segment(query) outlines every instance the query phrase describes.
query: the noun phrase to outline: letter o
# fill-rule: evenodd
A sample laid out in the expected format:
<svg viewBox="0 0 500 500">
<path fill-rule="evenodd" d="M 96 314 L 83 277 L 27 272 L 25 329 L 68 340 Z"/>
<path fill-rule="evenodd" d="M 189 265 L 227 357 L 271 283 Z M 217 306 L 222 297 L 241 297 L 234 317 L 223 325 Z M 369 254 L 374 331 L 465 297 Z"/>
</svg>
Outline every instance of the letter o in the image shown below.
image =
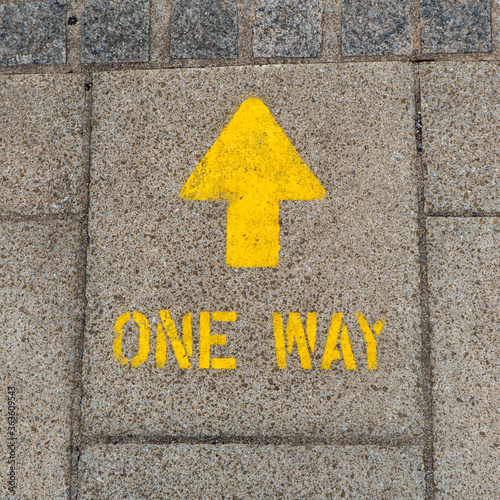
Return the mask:
<svg viewBox="0 0 500 500">
<path fill-rule="evenodd" d="M 131 360 L 132 367 L 138 367 L 147 359 L 149 351 L 150 328 L 147 318 L 142 314 L 135 311 L 132 317 L 133 321 L 139 326 L 139 347 L 137 355 Z M 126 312 L 117 319 L 115 323 L 114 330 L 115 336 L 113 346 L 113 353 L 116 360 L 124 366 L 128 366 L 129 360 L 123 355 L 122 348 L 123 326 L 130 320 L 131 316 L 130 312 Z"/>
</svg>

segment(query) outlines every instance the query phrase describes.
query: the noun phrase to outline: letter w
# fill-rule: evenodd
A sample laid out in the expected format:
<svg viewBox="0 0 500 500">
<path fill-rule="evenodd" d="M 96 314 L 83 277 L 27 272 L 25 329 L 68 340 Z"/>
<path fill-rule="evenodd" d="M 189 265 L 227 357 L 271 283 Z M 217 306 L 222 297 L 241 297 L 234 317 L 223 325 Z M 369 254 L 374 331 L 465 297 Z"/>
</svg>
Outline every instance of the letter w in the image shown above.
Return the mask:
<svg viewBox="0 0 500 500">
<path fill-rule="evenodd" d="M 167 345 L 166 336 L 169 340 L 175 356 L 180 367 L 184 369 L 190 369 L 191 367 L 188 355 L 192 357 L 192 330 L 191 313 L 188 313 L 183 316 L 183 340 L 184 344 L 179 340 L 174 322 L 171 317 L 168 310 L 163 311 L 159 311 L 159 315 L 161 322 L 157 324 L 156 353 L 156 361 L 157 367 L 164 367 L 166 363 L 167 351 Z"/>
<path fill-rule="evenodd" d="M 287 349 L 290 355 L 293 348 L 294 342 L 296 342 L 302 368 L 307 369 L 312 369 L 311 361 L 300 313 L 290 313 L 286 329 Z M 286 368 L 286 358 L 285 339 L 283 329 L 282 313 L 273 313 L 273 322 L 275 338 L 277 362 L 279 368 L 282 369 Z M 314 352 L 316 335 L 317 321 L 317 313 L 308 313 L 306 324 L 307 339 L 312 353 Z"/>
</svg>

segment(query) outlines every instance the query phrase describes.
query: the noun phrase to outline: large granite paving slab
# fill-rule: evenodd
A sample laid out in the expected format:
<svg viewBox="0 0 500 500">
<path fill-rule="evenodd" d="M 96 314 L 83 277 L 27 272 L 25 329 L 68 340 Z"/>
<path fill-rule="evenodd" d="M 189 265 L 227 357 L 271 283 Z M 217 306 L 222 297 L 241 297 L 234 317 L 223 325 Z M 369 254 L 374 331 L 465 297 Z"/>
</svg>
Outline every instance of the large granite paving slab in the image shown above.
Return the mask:
<svg viewBox="0 0 500 500">
<path fill-rule="evenodd" d="M 418 282 L 413 84 L 412 66 L 399 63 L 342 65 L 277 66 L 100 73 L 94 79 L 94 112 L 87 292 L 88 304 L 84 354 L 84 430 L 87 435 L 114 434 L 224 435 L 413 436 L 421 434 L 420 391 L 418 387 L 420 348 Z M 324 199 L 279 202 L 279 260 L 276 267 L 234 267 L 226 265 L 226 201 L 189 201 L 180 197 L 181 188 L 241 105 L 263 108 L 263 102 L 326 192 Z M 243 128 L 254 121 L 260 126 L 250 142 L 246 171 L 276 148 L 296 166 L 293 145 L 281 148 L 265 130 L 266 114 L 247 115 L 239 121 Z M 251 184 L 260 198 L 268 182 Z M 264 164 L 262 172 L 275 168 L 276 159 Z M 309 193 L 308 180 L 295 198 Z M 230 156 L 232 145 L 227 145 L 221 154 Z M 237 128 L 236 141 L 247 136 Z"/>
<path fill-rule="evenodd" d="M 0 82 L 0 214 L 4 214 L 76 213 L 82 210 L 84 169 L 82 161 L 82 134 L 83 88 L 80 77 L 75 75 L 3 75 Z"/>
<path fill-rule="evenodd" d="M 107 498 L 159 498 L 180 499 L 217 498 L 270 498 L 323 498 L 424 499 L 424 485 L 421 452 L 419 447 L 387 448 L 369 447 L 239 445 L 110 445 L 88 448 L 82 453 L 81 468 L 80 499 Z"/>
<path fill-rule="evenodd" d="M 77 225 L 58 221 L 39 223 L 0 223 L 0 413 L 2 424 L 0 432 L 1 470 L 0 497 L 21 499 L 46 498 L 68 498 L 70 458 L 70 417 L 76 338 L 81 327 L 81 304 L 78 298 L 77 253 L 79 242 L 79 230 Z"/>
<path fill-rule="evenodd" d="M 422 111 L 424 160 L 427 168 L 426 199 L 428 210 L 438 212 L 498 212 L 500 208 L 500 70 L 498 63 L 479 62 L 474 63 L 444 62 L 421 65 Z"/>
<path fill-rule="evenodd" d="M 436 218 L 428 221 L 429 263 L 429 279 L 431 294 L 431 316 L 434 378 L 435 478 L 438 498 L 496 498 L 498 493 L 500 454 L 500 426 L 498 415 L 500 404 L 500 384 L 498 332 L 500 321 L 500 218 Z"/>
</svg>

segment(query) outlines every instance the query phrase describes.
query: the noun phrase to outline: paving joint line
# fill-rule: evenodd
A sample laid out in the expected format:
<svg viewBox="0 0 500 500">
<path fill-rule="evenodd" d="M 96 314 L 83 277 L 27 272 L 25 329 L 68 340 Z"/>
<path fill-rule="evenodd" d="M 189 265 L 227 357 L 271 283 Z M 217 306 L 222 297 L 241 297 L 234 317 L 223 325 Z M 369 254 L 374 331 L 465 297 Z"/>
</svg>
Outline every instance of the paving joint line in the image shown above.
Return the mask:
<svg viewBox="0 0 500 500">
<path fill-rule="evenodd" d="M 103 445 L 123 445 L 127 444 L 146 445 L 167 445 L 176 444 L 197 445 L 201 444 L 214 445 L 226 445 L 231 444 L 256 445 L 319 446 L 336 445 L 340 447 L 345 446 L 368 446 L 391 447 L 421 446 L 423 442 L 423 436 L 386 436 L 380 437 L 366 436 L 342 437 L 334 438 L 307 436 L 230 436 L 226 435 L 204 436 L 149 435 L 104 435 L 83 437 L 81 441 L 81 447 L 89 447 Z"/>
<path fill-rule="evenodd" d="M 420 283 L 421 335 L 421 384 L 424 440 L 423 445 L 423 462 L 425 474 L 425 499 L 430 500 L 435 499 L 434 462 L 434 430 L 433 383 L 431 331 L 429 301 L 427 237 L 425 203 L 425 175 L 423 158 L 421 89 L 420 80 L 419 64 L 417 62 L 414 67 L 415 128 L 416 154 L 417 191 L 418 207 L 417 219 L 418 229 L 418 240 L 420 267 Z"/>
<path fill-rule="evenodd" d="M 422 57 L 421 29 L 420 8 L 420 0 L 411 0 L 410 7 L 410 24 L 412 43 L 412 54 L 414 58 L 418 59 Z"/>
<path fill-rule="evenodd" d="M 287 65 L 293 66 L 302 65 L 344 64 L 345 63 L 360 64 L 372 62 L 401 62 L 405 63 L 432 62 L 443 62 L 447 61 L 468 63 L 479 62 L 500 63 L 500 57 L 493 52 L 482 53 L 430 54 L 423 54 L 410 57 L 394 55 L 370 56 L 342 56 L 333 59 L 327 58 L 286 58 L 282 57 L 270 58 L 257 58 L 253 57 L 249 60 L 242 61 L 239 57 L 232 59 L 169 59 L 163 62 L 102 63 L 80 63 L 79 68 L 68 65 L 38 65 L 0 66 L 0 75 L 53 74 L 80 74 L 104 72 L 148 71 L 157 70 L 188 69 L 202 69 L 232 67 L 245 67 Z"/>
<path fill-rule="evenodd" d="M 255 19 L 255 3 L 247 0 L 238 0 L 237 5 L 237 14 L 238 18 L 237 27 L 237 57 L 236 59 L 240 65 L 250 64 L 249 61 L 253 60 L 252 41 L 253 27 L 253 23 Z"/>
<path fill-rule="evenodd" d="M 70 475 L 68 489 L 70 499 L 76 499 L 78 495 L 78 474 L 81 446 L 80 448 L 81 432 L 81 420 L 82 410 L 81 406 L 83 391 L 83 348 L 86 322 L 87 298 L 86 294 L 87 280 L 87 259 L 89 240 L 88 223 L 90 199 L 90 183 L 92 115 L 93 98 L 92 93 L 92 74 L 83 73 L 81 83 L 84 88 L 84 96 L 85 102 L 83 116 L 83 136 L 82 159 L 85 166 L 84 181 L 84 214 L 81 224 L 81 242 L 79 259 L 80 263 L 80 303 L 82 310 L 82 316 L 80 332 L 75 341 L 75 357 L 71 409 L 70 440 Z"/>
<path fill-rule="evenodd" d="M 27 214 L 14 213 L 10 214 L 0 214 L 0 223 L 5 222 L 15 223 L 20 222 L 41 222 L 64 221 L 81 222 L 82 218 L 82 214 L 62 213 L 32 214 Z"/>
<path fill-rule="evenodd" d="M 427 217 L 431 217 L 435 218 L 439 217 L 444 218 L 483 218 L 481 217 L 500 218 L 500 212 L 484 212 L 476 211 L 478 212 L 470 211 L 464 211 L 462 212 L 430 212 L 426 214 Z"/>
</svg>

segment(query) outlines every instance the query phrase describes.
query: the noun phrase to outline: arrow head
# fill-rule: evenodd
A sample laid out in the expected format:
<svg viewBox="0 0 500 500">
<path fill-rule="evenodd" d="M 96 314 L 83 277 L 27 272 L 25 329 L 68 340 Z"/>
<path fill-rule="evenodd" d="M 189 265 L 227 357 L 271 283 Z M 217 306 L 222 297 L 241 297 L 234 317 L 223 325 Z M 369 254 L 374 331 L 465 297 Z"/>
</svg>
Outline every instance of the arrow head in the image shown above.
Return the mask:
<svg viewBox="0 0 500 500">
<path fill-rule="evenodd" d="M 326 191 L 301 158 L 294 147 L 263 102 L 255 97 L 244 101 L 227 126 L 190 176 L 180 193 L 181 198 L 193 200 L 226 200 L 230 202 L 243 197 L 264 197 L 275 200 L 300 200 L 323 199 Z"/>
</svg>

